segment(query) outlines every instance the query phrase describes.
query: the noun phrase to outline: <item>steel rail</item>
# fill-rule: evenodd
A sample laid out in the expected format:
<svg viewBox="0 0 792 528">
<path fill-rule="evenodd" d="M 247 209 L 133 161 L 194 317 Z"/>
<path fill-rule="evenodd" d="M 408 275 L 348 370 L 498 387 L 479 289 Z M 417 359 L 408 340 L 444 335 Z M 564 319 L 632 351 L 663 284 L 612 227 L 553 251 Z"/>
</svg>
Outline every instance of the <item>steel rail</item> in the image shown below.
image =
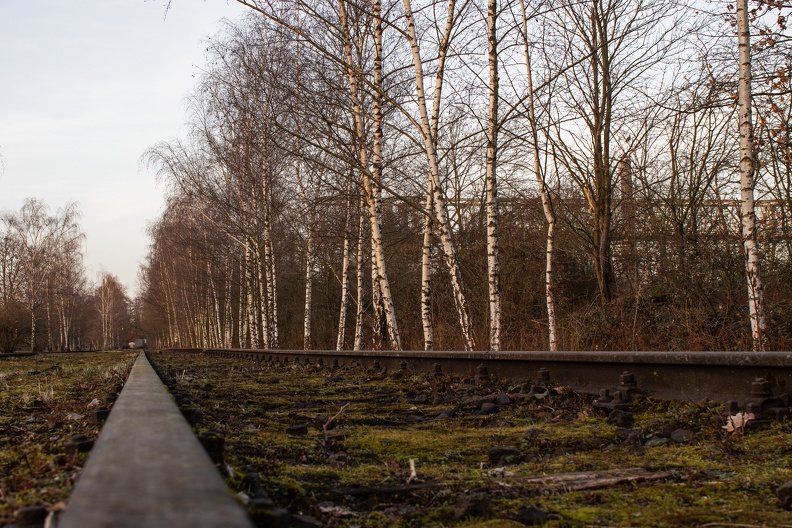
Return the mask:
<svg viewBox="0 0 792 528">
<path fill-rule="evenodd" d="M 58 524 L 59 528 L 184 528 L 197 526 L 215 528 L 251 528 L 252 524 L 242 507 L 234 500 L 217 470 L 142 352 L 136 360 L 129 377 L 105 424 L 80 476 L 63 517 Z"/>
<path fill-rule="evenodd" d="M 757 380 L 764 380 L 762 390 L 770 389 L 775 396 L 786 392 L 792 384 L 792 352 L 615 352 L 611 351 L 563 352 L 522 351 L 498 352 L 420 351 L 329 351 L 171 348 L 163 349 L 205 353 L 229 357 L 255 357 L 262 361 L 273 361 L 343 367 L 352 365 L 424 372 L 439 369 L 443 372 L 472 378 L 484 375 L 515 383 L 549 382 L 569 387 L 580 392 L 597 394 L 606 389 L 617 390 L 634 387 L 648 397 L 697 401 L 707 399 L 722 402 L 736 401 L 741 406 L 757 396 Z"/>
</svg>

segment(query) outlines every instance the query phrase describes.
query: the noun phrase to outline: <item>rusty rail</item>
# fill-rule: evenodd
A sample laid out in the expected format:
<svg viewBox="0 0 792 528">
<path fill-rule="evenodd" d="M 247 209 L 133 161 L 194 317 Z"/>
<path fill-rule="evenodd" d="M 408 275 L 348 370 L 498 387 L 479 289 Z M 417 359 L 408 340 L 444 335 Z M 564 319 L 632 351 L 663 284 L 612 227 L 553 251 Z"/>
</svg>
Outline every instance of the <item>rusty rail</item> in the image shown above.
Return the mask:
<svg viewBox="0 0 792 528">
<path fill-rule="evenodd" d="M 220 349 L 165 349 L 205 353 L 229 357 L 253 356 L 262 361 L 319 364 L 329 367 L 357 365 L 395 370 L 428 371 L 439 369 L 446 373 L 472 377 L 485 375 L 516 383 L 556 383 L 584 393 L 601 394 L 607 389 L 610 394 L 638 390 L 643 395 L 656 398 L 697 401 L 708 399 L 725 403 L 734 402 L 742 409 L 756 400 L 782 397 L 792 385 L 792 352 L 544 352 L 538 351 L 484 352 L 432 351 L 327 351 Z"/>
</svg>

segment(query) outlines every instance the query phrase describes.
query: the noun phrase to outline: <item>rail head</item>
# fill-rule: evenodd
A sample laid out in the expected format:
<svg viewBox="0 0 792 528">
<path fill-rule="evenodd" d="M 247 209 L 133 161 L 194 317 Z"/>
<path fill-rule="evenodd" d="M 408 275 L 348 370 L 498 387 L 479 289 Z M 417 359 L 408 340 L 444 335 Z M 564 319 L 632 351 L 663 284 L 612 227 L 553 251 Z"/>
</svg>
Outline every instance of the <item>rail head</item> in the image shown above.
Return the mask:
<svg viewBox="0 0 792 528">
<path fill-rule="evenodd" d="M 262 355 L 282 355 L 322 357 L 375 358 L 381 357 L 411 359 L 440 359 L 494 361 L 563 362 L 663 365 L 707 365 L 729 367 L 751 366 L 760 367 L 792 367 L 792 351 L 773 351 L 763 352 L 741 351 L 680 351 L 676 352 L 660 351 L 635 352 L 631 351 L 560 351 L 556 352 L 542 351 L 478 351 L 474 352 L 460 351 L 385 351 L 363 350 L 358 351 L 261 349 L 179 348 L 166 348 L 165 350 L 200 352 L 224 352 Z"/>
</svg>

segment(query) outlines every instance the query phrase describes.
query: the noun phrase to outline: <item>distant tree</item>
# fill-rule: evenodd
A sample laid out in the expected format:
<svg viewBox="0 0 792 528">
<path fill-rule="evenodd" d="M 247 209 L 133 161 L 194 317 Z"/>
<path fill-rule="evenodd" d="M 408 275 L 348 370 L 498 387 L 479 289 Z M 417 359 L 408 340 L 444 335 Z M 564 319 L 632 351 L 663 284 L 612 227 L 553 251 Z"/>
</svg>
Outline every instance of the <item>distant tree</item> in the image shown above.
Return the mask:
<svg viewBox="0 0 792 528">
<path fill-rule="evenodd" d="M 75 204 L 68 204 L 53 216 L 49 212 L 49 206 L 42 201 L 35 199 L 28 199 L 18 213 L 8 213 L 3 218 L 7 233 L 3 245 L 7 250 L 8 257 L 3 257 L 3 284 L 6 296 L 17 295 L 28 308 L 30 317 L 30 349 L 35 352 L 37 345 L 37 326 L 40 308 L 49 308 L 48 296 L 51 286 L 56 281 L 57 269 L 64 269 L 71 263 L 73 268 L 69 282 L 74 286 L 74 273 L 80 274 L 79 266 L 75 264 L 81 260 L 81 247 L 82 233 L 78 222 L 79 212 Z M 62 313 L 67 318 L 67 308 L 63 302 Z M 59 291 L 61 295 L 65 294 L 65 287 Z M 17 257 L 11 256 L 14 251 Z"/>
<path fill-rule="evenodd" d="M 122 348 L 133 335 L 132 320 L 130 312 L 130 306 L 131 302 L 127 295 L 124 287 L 115 276 L 106 272 L 101 275 L 100 283 L 96 288 L 94 296 L 96 307 L 101 323 L 101 350 L 108 350 Z"/>
<path fill-rule="evenodd" d="M 18 299 L 20 285 L 22 268 L 20 259 L 21 255 L 18 237 L 13 236 L 9 229 L 8 221 L 13 217 L 8 214 L 2 218 L 4 227 L 0 243 L 0 298 L 4 303 Z"/>
<path fill-rule="evenodd" d="M 27 309 L 22 303 L 12 300 L 0 302 L 0 352 L 9 353 L 16 351 L 29 336 L 30 328 L 30 320 Z"/>
<path fill-rule="evenodd" d="M 672 1 L 646 2 L 642 0 L 586 0 L 582 2 L 559 0 L 548 11 L 545 20 L 550 32 L 546 61 L 553 66 L 551 73 L 560 77 L 554 96 L 553 117 L 548 138 L 552 144 L 554 163 L 578 189 L 588 208 L 588 216 L 578 228 L 589 245 L 601 303 L 612 300 L 616 278 L 613 260 L 613 240 L 615 200 L 622 161 L 629 158 L 656 121 L 661 107 L 653 98 L 664 89 L 663 84 L 652 82 L 648 76 L 676 51 L 683 41 L 679 36 L 686 26 L 680 22 L 680 6 Z"/>
</svg>

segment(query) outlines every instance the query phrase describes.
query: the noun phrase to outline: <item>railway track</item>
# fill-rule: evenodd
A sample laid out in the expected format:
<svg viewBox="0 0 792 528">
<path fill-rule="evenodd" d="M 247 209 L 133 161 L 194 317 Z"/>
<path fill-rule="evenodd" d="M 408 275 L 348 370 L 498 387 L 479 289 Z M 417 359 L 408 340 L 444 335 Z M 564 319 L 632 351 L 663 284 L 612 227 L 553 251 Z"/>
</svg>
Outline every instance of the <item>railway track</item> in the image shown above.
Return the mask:
<svg viewBox="0 0 792 528">
<path fill-rule="evenodd" d="M 384 371 L 404 371 L 432 376 L 452 374 L 471 384 L 506 381 L 535 391 L 557 385 L 600 396 L 593 405 L 617 411 L 628 409 L 637 395 L 660 399 L 697 400 L 706 399 L 732 403 L 731 413 L 743 408 L 766 420 L 781 418 L 789 412 L 789 401 L 784 393 L 792 380 L 792 354 L 783 352 L 755 353 L 626 353 L 608 352 L 576 353 L 514 352 L 488 353 L 438 352 L 366 352 L 187 349 L 170 349 L 175 352 L 214 356 L 226 359 L 240 358 L 282 367 L 289 365 L 311 366 L 313 370 L 362 367 Z M 214 466 L 148 362 L 144 353 L 140 355 L 78 482 L 59 528 L 122 526 L 143 526 L 175 528 L 183 526 L 252 526 L 245 513 L 231 497 Z"/>
<path fill-rule="evenodd" d="M 731 404 L 731 410 L 751 408 L 754 412 L 767 414 L 767 419 L 778 419 L 789 404 L 787 392 L 792 385 L 792 352 L 542 352 L 528 351 L 512 352 L 406 351 L 316 351 L 228 349 L 171 349 L 229 357 L 253 357 L 260 361 L 307 364 L 321 364 L 329 368 L 357 365 L 387 369 L 426 372 L 440 371 L 473 379 L 484 376 L 509 381 L 513 383 L 555 384 L 568 387 L 579 392 L 601 395 L 600 404 L 617 408 L 636 394 L 655 398 L 694 401 L 706 399 Z"/>
</svg>

